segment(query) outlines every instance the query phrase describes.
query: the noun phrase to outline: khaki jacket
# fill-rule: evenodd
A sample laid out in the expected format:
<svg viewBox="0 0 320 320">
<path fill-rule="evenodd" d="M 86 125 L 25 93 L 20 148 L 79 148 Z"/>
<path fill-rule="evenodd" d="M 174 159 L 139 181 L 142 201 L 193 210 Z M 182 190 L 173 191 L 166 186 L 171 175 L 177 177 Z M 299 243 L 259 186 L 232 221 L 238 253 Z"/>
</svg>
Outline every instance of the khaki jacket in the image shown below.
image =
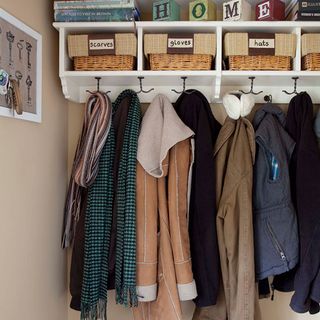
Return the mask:
<svg viewBox="0 0 320 320">
<path fill-rule="evenodd" d="M 191 168 L 193 159 L 192 131 L 184 125 L 175 112 L 171 104 L 165 96 L 158 95 L 149 107 L 143 119 L 138 145 L 137 185 L 137 290 L 139 301 L 139 306 L 133 310 L 134 320 L 178 320 L 182 319 L 180 301 L 194 299 L 197 295 L 192 272 L 187 216 L 189 204 L 188 200 Z"/>
<path fill-rule="evenodd" d="M 214 153 L 217 177 L 216 182 L 218 212 L 217 217 L 217 229 L 223 284 L 217 305 L 202 310 L 198 310 L 193 319 L 232 320 L 256 320 L 261 318 L 258 304 L 258 299 L 255 282 L 254 253 L 252 205 L 253 166 L 255 155 L 255 136 L 253 128 L 249 120 L 240 117 L 237 121 L 227 118 L 219 134 L 216 144 Z"/>
</svg>

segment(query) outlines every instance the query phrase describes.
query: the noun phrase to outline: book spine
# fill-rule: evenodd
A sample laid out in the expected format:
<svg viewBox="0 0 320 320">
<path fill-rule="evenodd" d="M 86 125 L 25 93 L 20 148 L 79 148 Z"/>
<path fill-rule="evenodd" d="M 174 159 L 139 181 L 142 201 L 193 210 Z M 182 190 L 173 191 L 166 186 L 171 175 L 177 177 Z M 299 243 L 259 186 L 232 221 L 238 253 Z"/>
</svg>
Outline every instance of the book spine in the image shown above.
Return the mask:
<svg viewBox="0 0 320 320">
<path fill-rule="evenodd" d="M 79 1 L 61 2 L 55 1 L 54 4 L 54 8 L 55 10 L 60 9 L 75 9 L 96 8 L 133 8 L 135 7 L 134 0 L 129 0 L 131 1 L 125 1 L 123 2 L 119 1 L 115 1 L 111 3 L 106 1 Z"/>
<path fill-rule="evenodd" d="M 127 5 L 113 5 L 95 4 L 87 4 L 83 5 L 79 5 L 63 6 L 56 5 L 54 6 L 54 10 L 64 10 L 83 9 L 124 9 L 128 8 L 132 9 L 136 7 L 135 6 Z"/>
<path fill-rule="evenodd" d="M 55 10 L 54 16 L 55 22 L 82 22 L 86 21 L 95 22 L 127 21 L 140 20 L 140 16 L 138 11 L 134 9 L 135 10 L 129 9 L 90 9 L 74 10 Z"/>
</svg>

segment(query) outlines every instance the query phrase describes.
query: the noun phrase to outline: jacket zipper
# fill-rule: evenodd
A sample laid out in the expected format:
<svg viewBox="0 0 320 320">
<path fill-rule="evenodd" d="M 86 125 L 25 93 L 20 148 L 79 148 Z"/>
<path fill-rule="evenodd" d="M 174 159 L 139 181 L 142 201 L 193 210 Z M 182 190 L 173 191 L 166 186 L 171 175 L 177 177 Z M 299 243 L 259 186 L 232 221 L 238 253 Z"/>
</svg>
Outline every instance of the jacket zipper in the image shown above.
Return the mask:
<svg viewBox="0 0 320 320">
<path fill-rule="evenodd" d="M 275 247 L 279 254 L 281 258 L 284 262 L 286 262 L 288 268 L 288 263 L 287 258 L 280 244 L 277 239 L 273 230 L 269 222 L 268 221 L 266 222 L 268 230 L 270 234 Z"/>
</svg>

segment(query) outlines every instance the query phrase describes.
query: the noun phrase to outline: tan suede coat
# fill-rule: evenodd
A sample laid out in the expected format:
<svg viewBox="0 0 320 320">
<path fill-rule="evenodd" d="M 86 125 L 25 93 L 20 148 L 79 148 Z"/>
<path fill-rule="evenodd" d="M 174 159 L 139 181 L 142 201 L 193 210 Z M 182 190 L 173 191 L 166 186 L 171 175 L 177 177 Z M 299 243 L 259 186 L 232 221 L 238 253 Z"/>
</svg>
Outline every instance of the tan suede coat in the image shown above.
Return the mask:
<svg viewBox="0 0 320 320">
<path fill-rule="evenodd" d="M 134 320 L 178 320 L 182 319 L 180 300 L 193 300 L 197 296 L 195 283 L 193 279 L 187 221 L 188 209 L 189 180 L 193 158 L 192 131 L 184 125 L 175 112 L 172 105 L 165 96 L 158 95 L 149 107 L 143 119 L 138 145 L 137 184 L 137 289 L 139 300 L 139 306 L 133 310 Z"/>
</svg>

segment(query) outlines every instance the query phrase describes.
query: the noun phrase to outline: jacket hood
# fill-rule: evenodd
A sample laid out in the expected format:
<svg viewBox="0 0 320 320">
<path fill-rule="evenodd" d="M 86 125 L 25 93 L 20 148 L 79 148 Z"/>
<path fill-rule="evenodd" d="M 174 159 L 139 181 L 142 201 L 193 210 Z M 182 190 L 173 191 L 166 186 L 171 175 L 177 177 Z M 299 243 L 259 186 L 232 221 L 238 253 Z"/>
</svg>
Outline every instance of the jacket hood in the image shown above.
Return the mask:
<svg viewBox="0 0 320 320">
<path fill-rule="evenodd" d="M 253 125 L 255 129 L 257 128 L 266 115 L 270 114 L 276 117 L 280 123 L 283 127 L 285 126 L 286 118 L 285 114 L 278 106 L 274 105 L 268 103 L 259 109 L 255 114 L 253 121 Z"/>
<path fill-rule="evenodd" d="M 178 143 L 193 136 L 194 132 L 181 121 L 168 98 L 165 96 L 160 94 L 155 97 L 146 112 L 143 118 L 138 142 L 137 159 L 146 172 L 155 177 L 159 178 L 163 176 L 164 172 L 162 167 L 162 163 L 171 148 Z"/>
<path fill-rule="evenodd" d="M 251 111 L 255 104 L 255 101 L 252 95 L 250 95 L 242 94 L 239 99 L 236 95 L 232 94 L 226 94 L 223 98 L 223 104 L 227 113 L 230 118 L 236 120 L 240 118 L 241 117 L 245 117 L 250 114 Z"/>
</svg>

